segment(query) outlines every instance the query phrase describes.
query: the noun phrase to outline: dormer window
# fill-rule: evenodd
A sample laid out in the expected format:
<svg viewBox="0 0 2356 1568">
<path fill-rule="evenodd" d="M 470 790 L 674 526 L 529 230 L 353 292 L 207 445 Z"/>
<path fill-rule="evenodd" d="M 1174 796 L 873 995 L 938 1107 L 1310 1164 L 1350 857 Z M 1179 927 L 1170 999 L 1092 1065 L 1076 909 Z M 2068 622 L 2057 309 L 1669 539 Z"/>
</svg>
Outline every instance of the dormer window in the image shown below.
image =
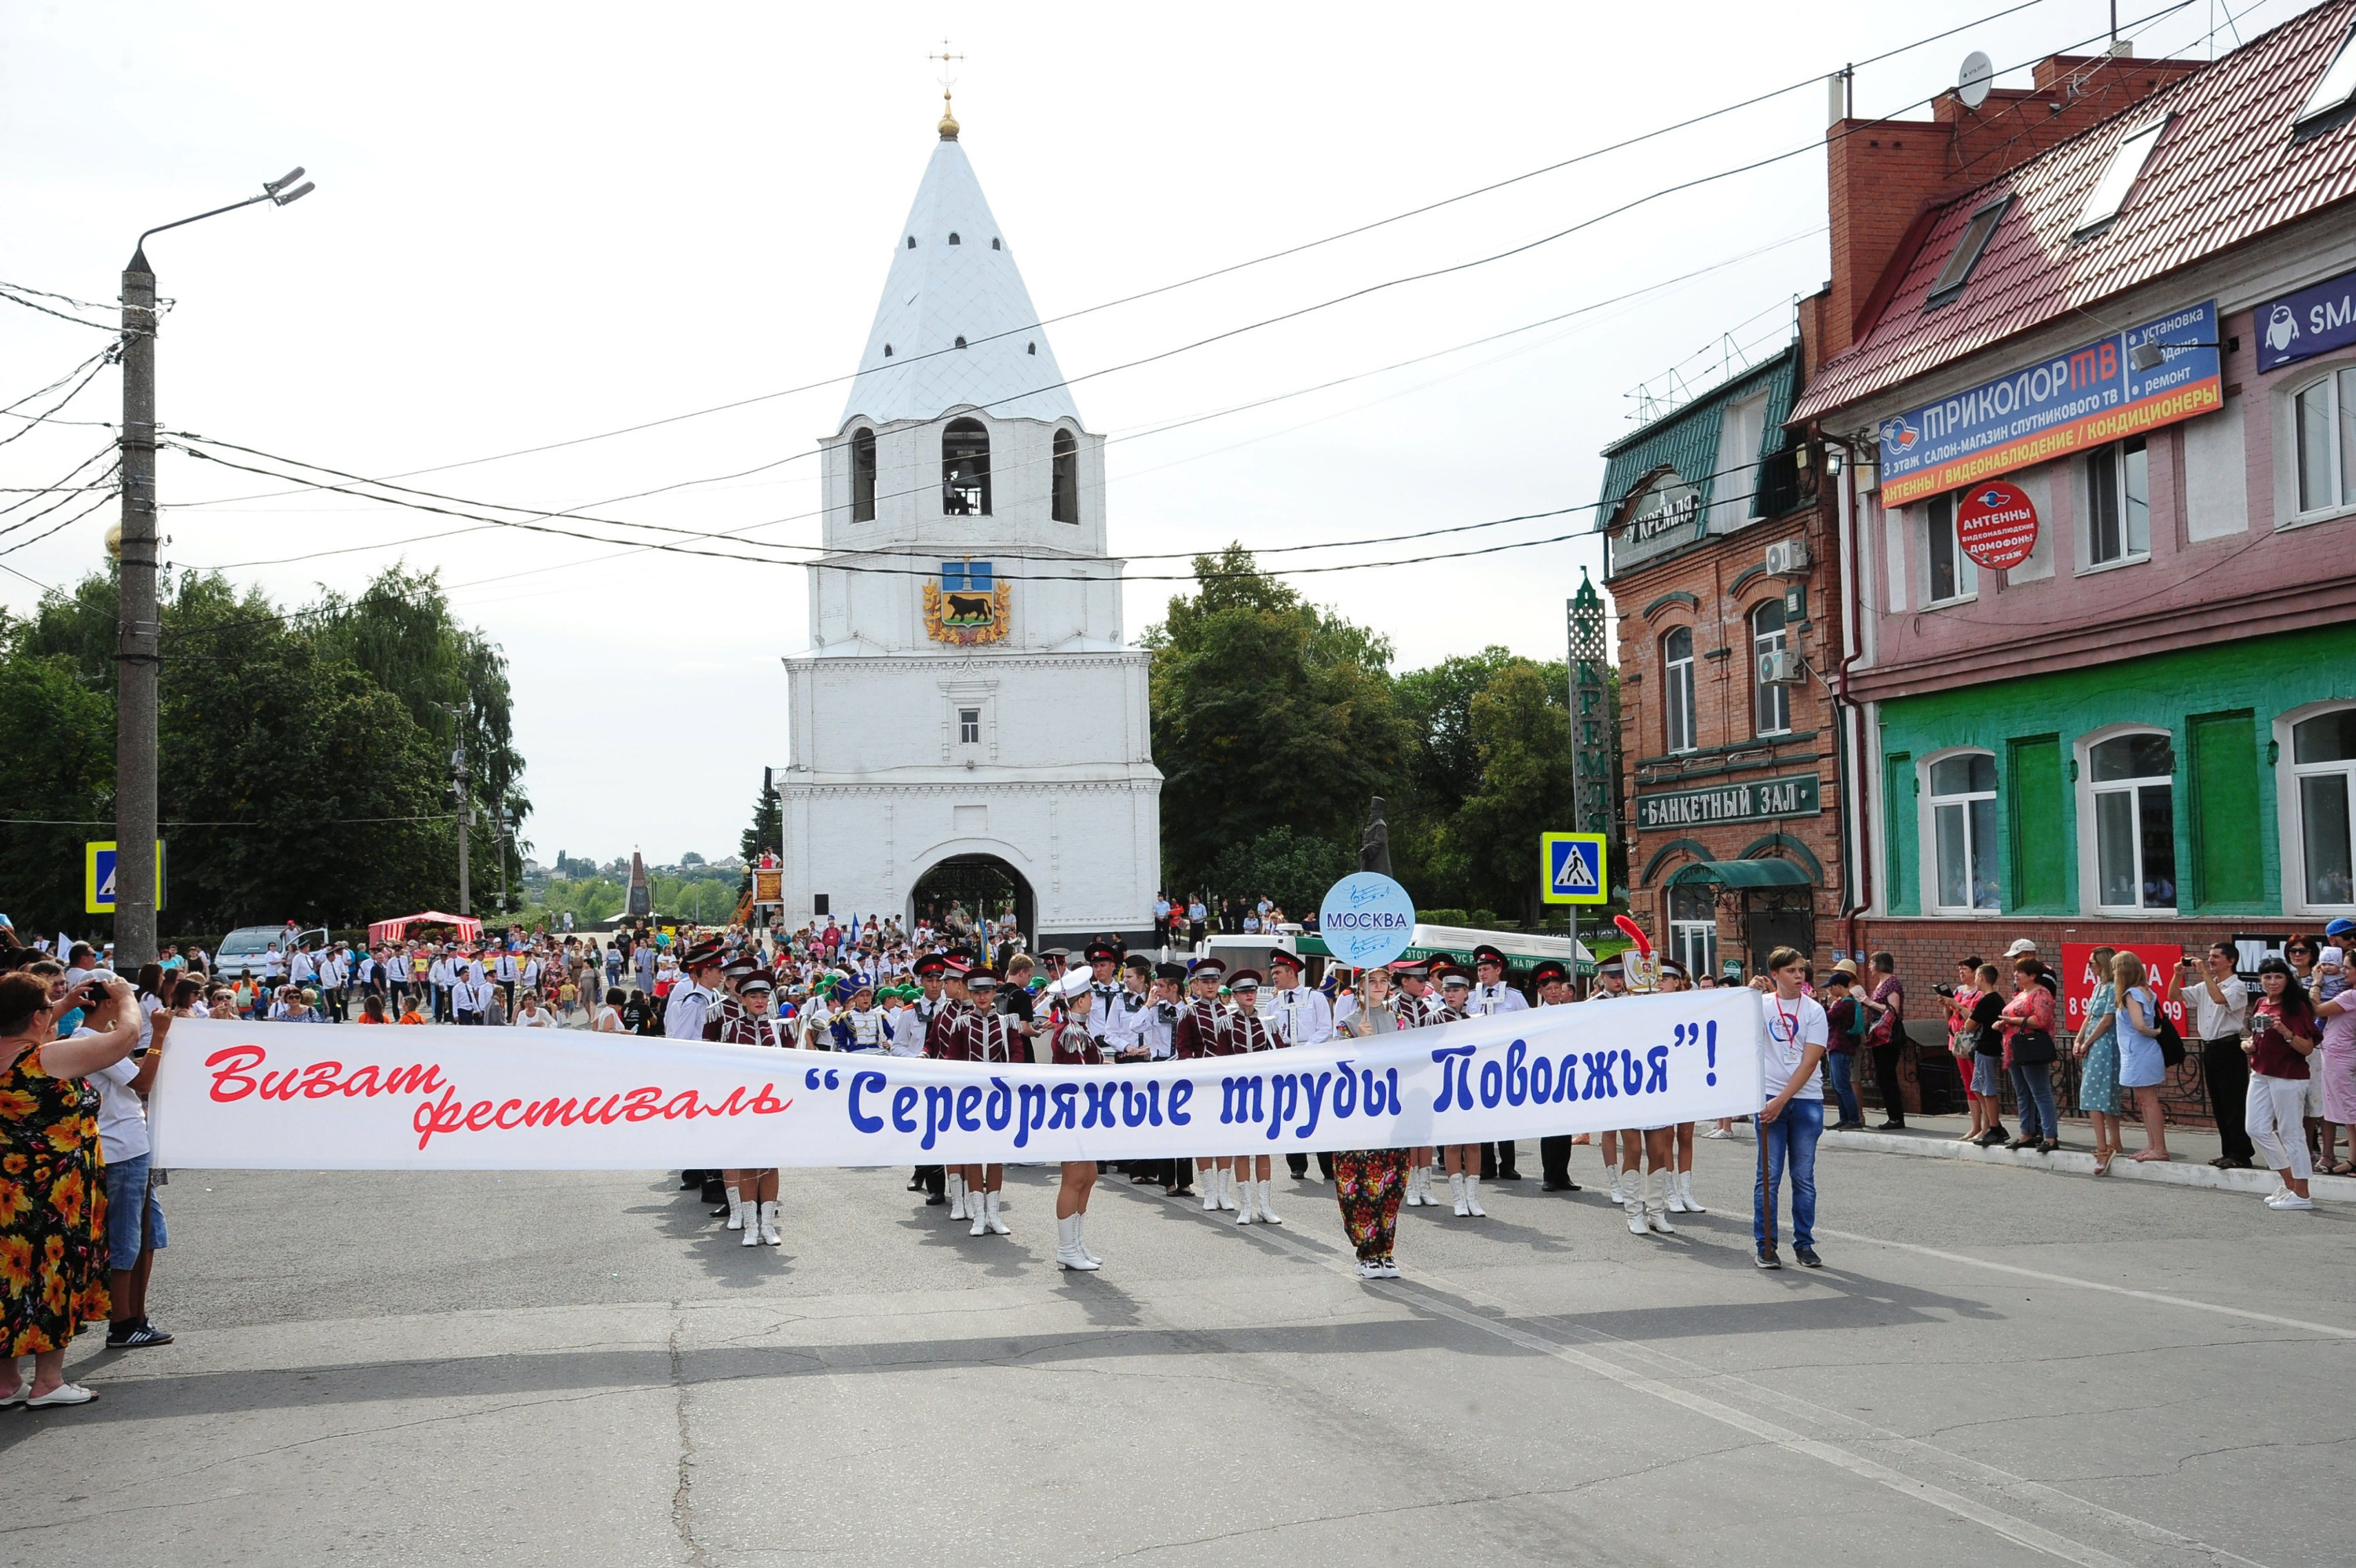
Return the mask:
<svg viewBox="0 0 2356 1568">
<path fill-rule="evenodd" d="M 963 336 L 956 336 L 954 347 L 961 350 L 967 347 L 967 340 Z"/>
<path fill-rule="evenodd" d="M 948 239 L 948 243 L 952 246 L 961 246 L 961 237 L 956 232 L 951 232 Z"/>
<path fill-rule="evenodd" d="M 2008 194 L 1978 208 L 1971 217 L 1926 299 L 1926 308 L 1944 304 L 1958 295 L 1969 281 L 1995 229 L 2012 200 Z"/>
<path fill-rule="evenodd" d="M 2327 69 L 2299 111 L 2296 123 L 2301 129 L 2307 129 L 2308 123 L 2347 108 L 2356 94 L 2356 29 L 2351 30 Z"/>
<path fill-rule="evenodd" d="M 905 244 L 907 249 L 914 250 L 916 248 L 916 240 L 912 234 L 906 237 Z"/>
<path fill-rule="evenodd" d="M 999 251 L 1002 249 L 999 237 L 993 237 L 991 240 L 991 247 L 993 251 Z"/>
<path fill-rule="evenodd" d="M 2122 210 L 2135 185 L 2169 122 L 2165 116 L 2129 133 L 2115 151 L 2098 184 L 2090 195 L 2072 229 L 2072 238 L 2083 237 L 2112 222 Z"/>
</svg>

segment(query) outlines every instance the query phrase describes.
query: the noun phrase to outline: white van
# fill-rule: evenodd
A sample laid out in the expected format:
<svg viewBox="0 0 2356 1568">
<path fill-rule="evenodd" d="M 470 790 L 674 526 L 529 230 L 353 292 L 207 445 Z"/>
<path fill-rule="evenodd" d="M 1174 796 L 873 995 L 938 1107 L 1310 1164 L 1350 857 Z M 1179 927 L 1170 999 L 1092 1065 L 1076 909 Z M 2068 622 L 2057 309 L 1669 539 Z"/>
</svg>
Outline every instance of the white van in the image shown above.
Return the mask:
<svg viewBox="0 0 2356 1568">
<path fill-rule="evenodd" d="M 326 927 L 291 933 L 282 925 L 236 928 L 221 939 L 214 953 L 214 976 L 229 980 L 262 976 L 264 954 L 275 944 L 283 955 L 299 947 L 316 950 L 325 946 L 329 936 Z"/>
</svg>

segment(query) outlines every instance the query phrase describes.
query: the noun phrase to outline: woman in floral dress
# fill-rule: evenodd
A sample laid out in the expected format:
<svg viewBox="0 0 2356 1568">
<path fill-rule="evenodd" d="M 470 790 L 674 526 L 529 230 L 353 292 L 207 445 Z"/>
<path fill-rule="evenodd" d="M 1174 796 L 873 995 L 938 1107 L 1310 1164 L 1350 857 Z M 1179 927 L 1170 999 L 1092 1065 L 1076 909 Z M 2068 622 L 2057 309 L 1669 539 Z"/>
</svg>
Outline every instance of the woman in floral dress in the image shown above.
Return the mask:
<svg viewBox="0 0 2356 1568">
<path fill-rule="evenodd" d="M 2073 1052 L 2081 1061 L 2080 1104 L 2092 1120 L 2095 1139 L 2095 1175 L 2106 1175 L 2111 1160 L 2124 1149 L 2121 1138 L 2118 1034 L 2115 1028 L 2116 993 L 2111 976 L 2115 949 L 2101 945 L 2089 956 L 2090 972 L 2095 981 Z"/>
<path fill-rule="evenodd" d="M 1400 1275 L 1393 1255 L 1398 1211 L 1408 1174 L 1408 1152 L 1399 1149 L 1337 1151 L 1333 1155 L 1336 1192 L 1347 1235 L 1356 1252 L 1358 1274 L 1365 1278 L 1389 1278 Z M 1340 1033 L 1354 1038 L 1373 1038 L 1397 1032 L 1402 1026 L 1389 1001 L 1389 971 L 1378 966 L 1360 972 L 1357 1008 L 1341 1027 Z"/>
<path fill-rule="evenodd" d="M 138 1011 L 131 985 L 114 976 L 91 981 L 69 997 L 62 980 L 18 972 L 0 976 L 0 1353 L 5 1356 L 0 1407 L 24 1403 L 41 1408 L 90 1403 L 97 1394 L 63 1380 L 65 1349 L 84 1323 L 106 1320 L 110 1311 L 102 1157 L 95 1121 L 100 1096 L 80 1077 L 127 1057 L 139 1042 Z M 68 1040 L 55 1039 L 57 1019 L 76 1008 L 87 1008 L 90 1033 Z M 17 1381 L 16 1360 L 29 1353 L 37 1364 L 30 1383 Z"/>
</svg>

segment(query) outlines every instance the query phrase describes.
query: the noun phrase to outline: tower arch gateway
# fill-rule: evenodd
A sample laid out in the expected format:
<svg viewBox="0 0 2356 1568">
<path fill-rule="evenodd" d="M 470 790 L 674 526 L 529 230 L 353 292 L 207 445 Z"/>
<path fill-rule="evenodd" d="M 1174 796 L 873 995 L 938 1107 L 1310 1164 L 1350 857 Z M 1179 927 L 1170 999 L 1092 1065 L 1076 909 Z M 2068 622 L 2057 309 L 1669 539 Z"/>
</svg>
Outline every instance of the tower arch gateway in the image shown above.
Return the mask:
<svg viewBox="0 0 2356 1568">
<path fill-rule="evenodd" d="M 810 645 L 787 656 L 787 763 L 777 775 L 785 822 L 787 918 L 798 924 L 823 899 L 837 917 L 916 913 L 920 891 L 956 883 L 1007 889 L 1033 941 L 1076 941 L 1112 932 L 1146 939 L 1159 876 L 1159 772 L 1151 760 L 1146 654 L 1125 642 L 1118 560 L 1108 554 L 1102 438 L 1086 429 L 1016 264 L 1015 247 L 986 201 L 952 119 L 946 116 L 905 223 L 882 240 L 890 256 L 880 302 L 839 425 L 821 443 L 822 554 L 809 569 Z"/>
</svg>

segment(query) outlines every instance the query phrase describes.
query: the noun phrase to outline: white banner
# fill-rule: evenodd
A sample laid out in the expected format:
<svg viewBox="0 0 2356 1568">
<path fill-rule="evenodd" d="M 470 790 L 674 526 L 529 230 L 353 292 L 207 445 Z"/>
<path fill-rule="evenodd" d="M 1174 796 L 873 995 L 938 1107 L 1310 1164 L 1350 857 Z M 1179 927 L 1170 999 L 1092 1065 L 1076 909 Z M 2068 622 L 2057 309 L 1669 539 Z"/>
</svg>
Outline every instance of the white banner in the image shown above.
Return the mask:
<svg viewBox="0 0 2356 1568">
<path fill-rule="evenodd" d="M 1715 990 L 1520 1011 L 1380 1037 L 1232 1057 L 1093 1068 L 983 1065 L 861 1053 L 811 1052 L 551 1029 L 178 1021 L 172 1030 L 150 1104 L 155 1162 L 161 1168 L 573 1169 L 1052 1162 L 1420 1147 L 1663 1125 L 1753 1113 L 1762 1104 L 1760 999 L 1750 990 Z"/>
</svg>

